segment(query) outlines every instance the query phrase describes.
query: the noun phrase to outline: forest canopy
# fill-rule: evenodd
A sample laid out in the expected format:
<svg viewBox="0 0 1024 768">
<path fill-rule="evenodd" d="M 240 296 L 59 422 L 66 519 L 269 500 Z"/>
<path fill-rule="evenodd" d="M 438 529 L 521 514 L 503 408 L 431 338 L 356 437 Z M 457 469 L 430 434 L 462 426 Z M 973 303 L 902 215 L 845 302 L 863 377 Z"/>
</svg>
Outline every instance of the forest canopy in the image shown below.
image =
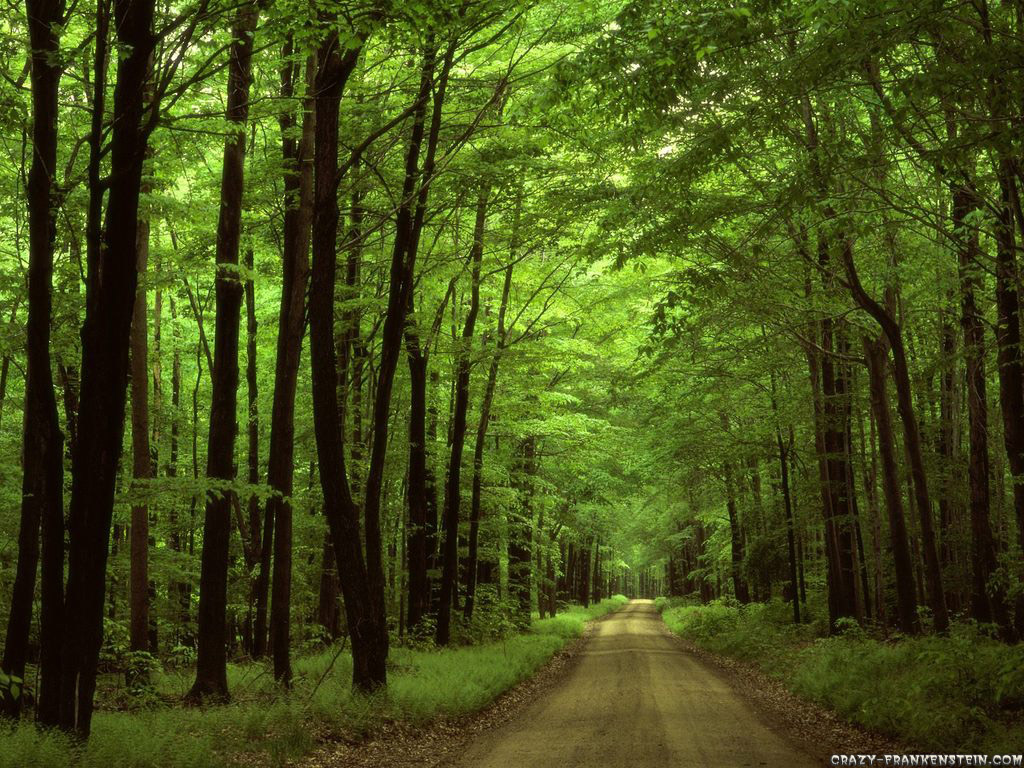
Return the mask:
<svg viewBox="0 0 1024 768">
<path fill-rule="evenodd" d="M 784 603 L 793 621 L 834 635 L 855 626 L 884 638 L 946 633 L 965 624 L 1009 644 L 1024 637 L 1024 383 L 1020 320 L 1024 96 L 1024 4 L 901 0 L 574 0 L 321 0 L 29 1 L 0 15 L 0 612 L 7 620 L 0 689 L 4 712 L 87 737 L 105 676 L 124 675 L 135 691 L 162 665 L 188 670 L 187 703 L 227 702 L 232 664 L 264 663 L 284 689 L 293 684 L 296 660 L 343 640 L 357 692 L 386 690 L 393 649 L 473 645 L 615 594 Z"/>
</svg>

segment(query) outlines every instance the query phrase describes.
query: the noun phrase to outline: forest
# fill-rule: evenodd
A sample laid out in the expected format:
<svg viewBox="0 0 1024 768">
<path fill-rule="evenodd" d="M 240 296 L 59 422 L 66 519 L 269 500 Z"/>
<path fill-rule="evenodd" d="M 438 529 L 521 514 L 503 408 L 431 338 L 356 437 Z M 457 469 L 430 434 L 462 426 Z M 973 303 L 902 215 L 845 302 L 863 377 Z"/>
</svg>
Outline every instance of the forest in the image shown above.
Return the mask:
<svg viewBox="0 0 1024 768">
<path fill-rule="evenodd" d="M 27 0 L 0 10 L 0 617 L 0 765 L 213 765 L 249 750 L 270 765 L 301 759 L 320 745 L 371 733 L 381 720 L 419 722 L 477 710 L 538 670 L 593 619 L 632 598 L 657 598 L 668 627 L 723 652 L 765 657 L 768 640 L 840 654 L 833 690 L 799 690 L 862 724 L 928 744 L 1010 744 L 1024 733 L 1024 367 L 1020 318 L 1024 229 L 1024 1 L 988 0 Z M 866 660 L 902 652 L 950 672 L 922 714 L 869 715 L 837 694 L 876 675 Z"/>
</svg>

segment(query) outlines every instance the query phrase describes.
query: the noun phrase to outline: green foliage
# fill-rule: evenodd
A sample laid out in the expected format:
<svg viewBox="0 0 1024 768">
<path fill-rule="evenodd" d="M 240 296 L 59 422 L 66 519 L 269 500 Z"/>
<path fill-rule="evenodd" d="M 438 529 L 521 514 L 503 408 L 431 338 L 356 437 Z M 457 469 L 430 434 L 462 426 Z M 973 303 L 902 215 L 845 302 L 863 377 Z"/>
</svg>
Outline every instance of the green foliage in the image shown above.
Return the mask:
<svg viewBox="0 0 1024 768">
<path fill-rule="evenodd" d="M 40 731 L 30 724 L 21 722 L 17 723 L 3 722 L 0 726 L 0 768 L 22 768 L 27 765 L 36 768 L 66 768 L 71 765 L 74 753 L 71 742 L 65 734 L 55 731 Z"/>
<path fill-rule="evenodd" d="M 628 598 L 622 595 L 616 595 L 604 600 L 587 608 L 579 606 L 570 606 L 563 612 L 548 618 L 534 622 L 532 632 L 544 635 L 553 635 L 566 639 L 577 637 L 582 634 L 587 621 L 599 618 L 618 609 L 628 602 Z"/>
<path fill-rule="evenodd" d="M 20 697 L 24 694 L 24 681 L 20 676 L 5 673 L 0 670 L 0 691 L 11 698 L 16 699 Z"/>
<path fill-rule="evenodd" d="M 455 644 L 472 645 L 500 640 L 510 636 L 517 631 L 516 617 L 518 612 L 518 606 L 506 593 L 500 597 L 497 585 L 486 584 L 477 588 L 472 619 L 467 622 L 461 615 L 457 617 L 453 628 L 452 639 Z"/>
<path fill-rule="evenodd" d="M 691 596 L 677 597 L 672 597 L 660 596 L 654 599 L 654 606 L 657 612 L 663 615 L 670 610 L 696 604 L 696 598 Z"/>
<path fill-rule="evenodd" d="M 791 613 L 787 614 L 788 607 L 779 603 L 742 605 L 726 601 L 715 601 L 707 605 L 684 605 L 667 609 L 662 613 L 666 625 L 675 632 L 713 651 L 745 660 L 763 662 L 767 668 L 778 671 L 785 669 L 794 647 L 813 640 L 822 628 L 807 624 L 797 625 L 791 624 Z"/>
<path fill-rule="evenodd" d="M 821 702 L 854 722 L 937 750 L 960 751 L 994 751 L 1021 743 L 1024 729 L 1019 723 L 1024 704 L 1024 646 L 1007 646 L 985 636 L 970 624 L 956 625 L 949 637 L 908 638 L 888 643 L 861 636 L 847 636 L 823 639 L 800 652 L 791 682 L 794 691 Z"/>
</svg>

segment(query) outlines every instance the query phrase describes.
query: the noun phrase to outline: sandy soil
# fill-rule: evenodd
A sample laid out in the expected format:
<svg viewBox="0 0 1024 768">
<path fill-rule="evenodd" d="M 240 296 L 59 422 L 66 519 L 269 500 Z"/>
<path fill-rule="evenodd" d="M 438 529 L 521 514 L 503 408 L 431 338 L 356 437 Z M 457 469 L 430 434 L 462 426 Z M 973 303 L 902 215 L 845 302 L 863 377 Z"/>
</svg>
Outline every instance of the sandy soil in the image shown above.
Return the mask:
<svg viewBox="0 0 1024 768">
<path fill-rule="evenodd" d="M 536 700 L 507 723 L 470 741 L 464 750 L 445 765 L 486 768 L 569 768 L 588 766 L 607 768 L 682 766 L 689 768 L 741 768 L 745 766 L 769 766 L 773 768 L 808 768 L 821 765 L 773 728 L 731 687 L 722 675 L 681 649 L 649 601 L 634 601 L 596 626 L 596 631 L 581 651 L 578 662 L 560 684 Z"/>
</svg>

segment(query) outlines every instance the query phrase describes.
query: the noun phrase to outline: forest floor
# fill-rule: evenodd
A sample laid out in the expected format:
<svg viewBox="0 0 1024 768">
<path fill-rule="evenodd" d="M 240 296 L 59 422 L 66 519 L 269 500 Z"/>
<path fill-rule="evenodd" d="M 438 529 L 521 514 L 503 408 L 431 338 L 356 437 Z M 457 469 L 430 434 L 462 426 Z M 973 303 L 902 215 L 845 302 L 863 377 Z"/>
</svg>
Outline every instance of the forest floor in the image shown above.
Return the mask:
<svg viewBox="0 0 1024 768">
<path fill-rule="evenodd" d="M 485 708 L 459 716 L 442 718 L 423 724 L 394 720 L 381 725 L 366 739 L 343 744 L 327 742 L 300 764 L 304 768 L 423 768 L 450 765 L 475 738 L 515 720 L 526 710 L 562 683 L 577 666 L 585 649 L 603 624 L 616 614 L 609 613 L 589 622 L 581 635 L 569 642 L 533 675 L 504 692 Z"/>
<path fill-rule="evenodd" d="M 0 768 L 153 768 L 264 768 L 303 765 L 357 765 L 428 764 L 421 760 L 408 763 L 403 755 L 430 756 L 435 762 L 491 722 L 496 723 L 551 684 L 574 659 L 573 651 L 595 619 L 628 604 L 627 598 L 618 595 L 587 607 L 567 605 L 557 616 L 534 620 L 528 631 L 485 637 L 445 649 L 396 645 L 390 653 L 387 695 L 368 697 L 354 695 L 351 684 L 351 656 L 338 645 L 295 656 L 293 688 L 285 693 L 276 685 L 266 661 L 228 664 L 231 704 L 188 708 L 181 703 L 195 672 L 187 665 L 152 670 L 148 685 L 138 691 L 128 690 L 114 674 L 105 675 L 91 736 L 85 744 L 78 744 L 56 731 L 41 732 L 27 719 L 14 724 L 0 723 Z M 482 605 L 476 631 L 487 625 L 488 614 Z"/>
<path fill-rule="evenodd" d="M 325 747 L 310 760 L 309 768 L 360 768 L 364 766 L 517 768 L 555 766 L 562 768 L 600 765 L 606 768 L 682 765 L 695 767 L 785 766 L 795 768 L 825 765 L 827 756 L 834 753 L 900 751 L 900 745 L 848 724 L 826 710 L 789 693 L 778 681 L 747 665 L 704 652 L 671 633 L 650 601 L 635 600 L 620 610 L 592 623 L 584 636 L 568 646 L 534 678 L 510 690 L 482 713 L 417 729 L 399 727 L 367 743 L 344 747 Z"/>
</svg>

